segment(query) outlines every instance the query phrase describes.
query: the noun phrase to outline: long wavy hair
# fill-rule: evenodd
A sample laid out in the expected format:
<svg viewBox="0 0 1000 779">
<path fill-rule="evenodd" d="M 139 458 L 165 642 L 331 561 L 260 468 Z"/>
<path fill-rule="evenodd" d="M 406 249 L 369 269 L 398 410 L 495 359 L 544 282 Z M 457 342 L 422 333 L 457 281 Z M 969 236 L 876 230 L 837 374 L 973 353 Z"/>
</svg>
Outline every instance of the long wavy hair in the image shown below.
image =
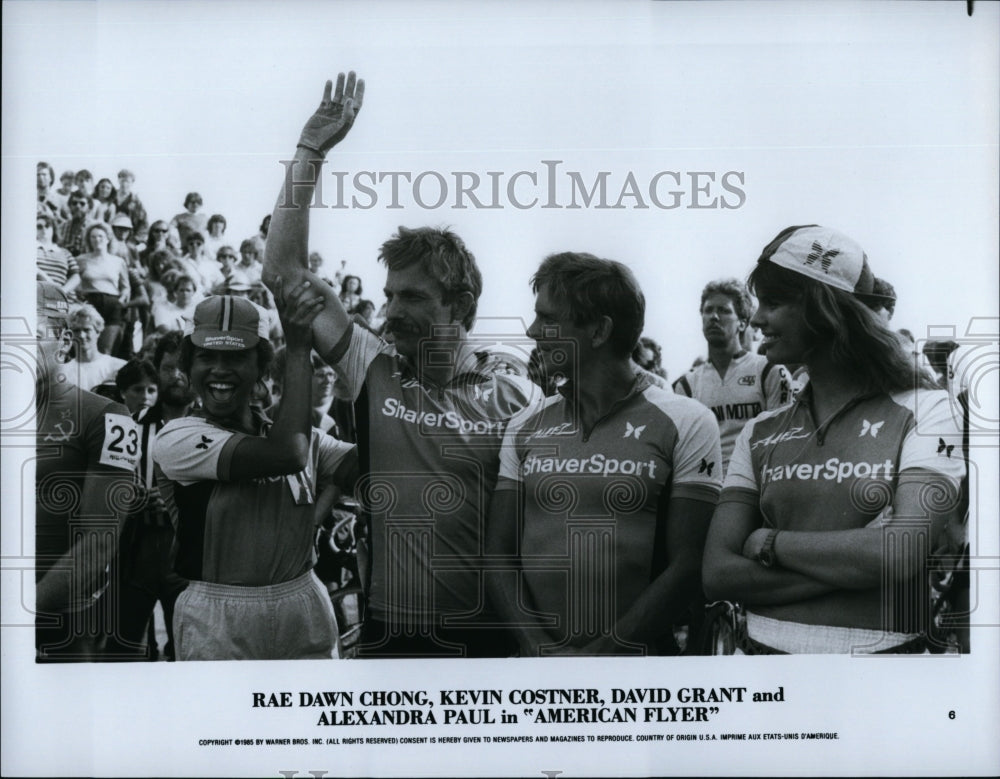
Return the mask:
<svg viewBox="0 0 1000 779">
<path fill-rule="evenodd" d="M 890 393 L 907 390 L 936 388 L 917 367 L 911 355 L 902 346 L 898 338 L 884 323 L 865 300 L 850 293 L 819 282 L 771 262 L 763 255 L 747 280 L 748 289 L 760 299 L 800 304 L 810 343 L 803 360 L 807 366 L 819 360 L 827 360 L 838 369 L 859 377 L 866 391 Z"/>
</svg>

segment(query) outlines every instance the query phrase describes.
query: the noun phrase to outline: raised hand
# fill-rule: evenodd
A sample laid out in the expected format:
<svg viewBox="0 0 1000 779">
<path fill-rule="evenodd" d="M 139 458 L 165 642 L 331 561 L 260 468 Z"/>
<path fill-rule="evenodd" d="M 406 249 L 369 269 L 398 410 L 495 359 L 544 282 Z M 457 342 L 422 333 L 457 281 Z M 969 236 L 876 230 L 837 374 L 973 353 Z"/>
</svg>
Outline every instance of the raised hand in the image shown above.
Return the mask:
<svg viewBox="0 0 1000 779">
<path fill-rule="evenodd" d="M 302 131 L 298 145 L 311 151 L 324 155 L 346 136 L 362 106 L 365 86 L 363 79 L 356 79 L 356 74 L 352 71 L 345 77 L 344 73 L 338 74 L 335 93 L 331 81 L 326 81 L 323 97 L 319 107 L 306 123 Z"/>
</svg>

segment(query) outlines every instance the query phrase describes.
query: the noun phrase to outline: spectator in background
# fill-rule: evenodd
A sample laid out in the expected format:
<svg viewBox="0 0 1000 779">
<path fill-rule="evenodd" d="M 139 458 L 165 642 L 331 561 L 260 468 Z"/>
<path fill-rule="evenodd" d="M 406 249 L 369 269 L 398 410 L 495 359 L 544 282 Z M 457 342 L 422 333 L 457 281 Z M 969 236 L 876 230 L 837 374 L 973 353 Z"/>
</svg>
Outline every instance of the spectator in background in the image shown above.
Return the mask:
<svg viewBox="0 0 1000 779">
<path fill-rule="evenodd" d="M 153 329 L 143 340 L 141 349 L 136 354 L 137 359 L 149 361 L 154 361 L 154 355 L 158 345 L 170 331 L 163 329 Z"/>
<path fill-rule="evenodd" d="M 951 340 L 941 340 L 939 341 L 928 341 L 923 344 L 922 352 L 931 370 L 931 380 L 936 382 L 939 387 L 948 389 L 948 359 L 950 354 L 958 348 L 958 344 Z"/>
<path fill-rule="evenodd" d="M 171 271 L 180 273 L 181 267 L 169 249 L 163 248 L 154 252 L 150 258 L 148 272 L 145 283 L 151 307 L 167 300 L 170 292 L 166 277 Z"/>
<path fill-rule="evenodd" d="M 170 225 L 176 228 L 181 246 L 187 246 L 189 234 L 194 230 L 202 234 L 202 240 L 204 244 L 204 232 L 207 226 L 207 216 L 199 211 L 204 201 L 198 192 L 189 192 L 186 197 L 184 203 L 185 211 L 174 216 Z"/>
<path fill-rule="evenodd" d="M 189 274 L 178 274 L 176 278 L 167 299 L 153 306 L 152 315 L 154 327 L 160 328 L 183 330 L 190 325 L 193 320 L 194 310 L 201 298 L 198 293 L 196 281 Z"/>
<path fill-rule="evenodd" d="M 95 222 L 88 227 L 85 236 L 90 251 L 77 257 L 81 280 L 77 290 L 78 297 L 94 306 L 103 319 L 104 328 L 99 345 L 102 352 L 116 355 L 120 345 L 124 324 L 124 310 L 131 298 L 131 283 L 126 262 L 120 257 L 109 253 L 108 248 L 111 238 L 110 228 L 102 222 Z"/>
<path fill-rule="evenodd" d="M 54 170 L 50 164 L 44 161 L 37 164 L 36 169 L 37 204 L 36 211 L 50 216 L 54 218 L 60 218 L 61 200 L 53 189 L 55 178 Z"/>
<path fill-rule="evenodd" d="M 115 377 L 115 384 L 130 414 L 134 416 L 143 410 L 155 404 L 158 396 L 157 374 L 152 364 L 146 360 L 131 359 L 120 368 Z"/>
<path fill-rule="evenodd" d="M 632 360 L 642 369 L 665 380 L 667 376 L 666 370 L 662 366 L 662 350 L 659 344 L 654 340 L 645 336 L 641 336 L 632 353 Z"/>
<path fill-rule="evenodd" d="M 146 285 L 148 270 L 140 263 L 138 253 L 130 240 L 131 230 L 131 221 L 126 214 L 119 213 L 112 219 L 112 231 L 115 237 L 112 243 L 111 252 L 125 258 L 128 269 L 130 284 L 130 297 L 124 316 L 125 324 L 122 345 L 117 355 L 129 360 L 139 348 L 143 334 L 149 327 L 151 304 Z"/>
<path fill-rule="evenodd" d="M 236 251 L 230 246 L 224 245 L 217 250 L 216 258 L 223 280 L 213 288 L 213 294 L 226 294 L 225 290 L 231 288 L 236 285 L 249 292 L 251 285 L 248 275 L 237 267 L 238 259 Z"/>
<path fill-rule="evenodd" d="M 89 216 L 92 204 L 92 200 L 88 194 L 77 191 L 70 196 L 67 207 L 69 214 L 68 218 L 62 223 L 59 234 L 59 244 L 75 257 L 84 253 L 88 250 L 85 241 L 85 232 L 92 221 Z"/>
<path fill-rule="evenodd" d="M 116 201 L 117 194 L 110 179 L 106 178 L 101 178 L 95 187 L 93 195 L 94 201 L 95 217 L 101 221 L 110 224 L 117 210 Z"/>
<path fill-rule="evenodd" d="M 361 299 L 350 313 L 356 317 L 360 317 L 364 322 L 367 327 L 372 328 L 372 322 L 374 318 L 376 309 L 373 301 Z"/>
<path fill-rule="evenodd" d="M 66 204 L 69 197 L 75 189 L 75 171 L 67 170 L 60 175 L 60 186 L 52 194 L 53 199 L 58 202 L 60 213 L 65 212 Z"/>
<path fill-rule="evenodd" d="M 224 236 L 227 226 L 227 221 L 223 215 L 219 214 L 213 214 L 208 220 L 206 228 L 205 245 L 205 250 L 211 257 L 216 257 L 219 250 L 226 242 Z"/>
<path fill-rule="evenodd" d="M 251 284 L 261 284 L 261 278 L 263 255 L 263 245 L 258 238 L 248 238 L 243 241 L 240 246 L 240 252 L 241 258 L 237 268 L 246 275 Z"/>
<path fill-rule="evenodd" d="M 339 297 L 346 311 L 351 311 L 357 306 L 361 299 L 363 292 L 361 280 L 358 276 L 349 275 L 344 278 L 341 288 Z"/>
<path fill-rule="evenodd" d="M 696 399 L 711 410 L 717 419 L 720 431 L 723 475 L 728 465 L 737 436 L 749 420 L 766 410 L 776 409 L 792 401 L 791 376 L 784 366 L 770 363 L 766 357 L 746 351 L 742 348 L 741 335 L 748 326 L 754 311 L 753 302 L 745 285 L 736 279 L 721 279 L 709 283 L 702 292 L 700 308 L 703 334 L 708 344 L 708 360 L 679 378 L 673 385 L 674 392 Z"/>
<path fill-rule="evenodd" d="M 271 220 L 271 214 L 266 214 L 263 218 L 260 226 L 258 235 L 262 242 L 266 244 Z"/>
<path fill-rule="evenodd" d="M 100 351 L 97 343 L 106 325 L 100 314 L 91 304 L 78 304 L 71 309 L 68 316 L 68 326 L 72 333 L 75 356 L 65 362 L 60 371 L 66 379 L 82 389 L 91 390 L 104 382 L 113 382 L 119 369 L 124 366 L 125 361 Z"/>
<path fill-rule="evenodd" d="M 309 254 L 308 261 L 310 271 L 318 276 L 329 285 L 334 286 L 333 281 L 329 278 L 329 274 L 323 271 L 324 259 L 318 252 L 312 252 Z"/>
<path fill-rule="evenodd" d="M 873 291 L 870 297 L 873 306 L 873 310 L 886 322 L 890 322 L 893 316 L 897 298 L 894 287 L 887 281 L 875 276 L 873 286 Z"/>
<path fill-rule="evenodd" d="M 131 240 L 133 225 L 127 214 L 121 213 L 115 215 L 109 222 L 113 236 L 109 249 L 110 253 L 122 257 L 131 268 L 139 265 L 139 254 Z"/>
<path fill-rule="evenodd" d="M 179 256 L 169 244 L 167 240 L 170 229 L 169 225 L 163 220 L 157 220 L 148 229 L 146 245 L 139 254 L 140 263 L 149 270 L 151 263 L 151 256 L 156 252 L 162 250 L 168 251 L 172 259 Z"/>
<path fill-rule="evenodd" d="M 89 199 L 89 210 L 87 215 L 89 220 L 94 221 L 102 221 L 101 204 L 96 201 L 94 197 L 94 180 L 93 176 L 89 170 L 83 169 L 77 172 L 75 180 L 77 191 L 86 195 Z"/>
<path fill-rule="evenodd" d="M 70 253 L 53 242 L 53 235 L 55 228 L 55 217 L 46 213 L 39 213 L 36 219 L 36 238 L 37 242 L 36 273 L 38 280 L 47 281 L 59 287 L 66 293 L 73 291 L 80 281 L 78 264 Z"/>
<path fill-rule="evenodd" d="M 118 213 L 127 214 L 132 222 L 133 228 L 132 239 L 137 247 L 146 242 L 149 229 L 148 217 L 139 196 L 132 191 L 135 178 L 134 174 L 129 169 L 121 169 L 118 174 L 119 185 L 116 194 L 116 209 Z"/>
<path fill-rule="evenodd" d="M 340 440 L 345 440 L 340 436 L 335 418 L 329 414 L 335 398 L 334 386 L 337 377 L 333 369 L 324 362 L 316 353 L 312 352 L 310 358 L 312 369 L 312 377 L 310 401 L 312 426 Z M 285 368 L 285 348 L 276 349 L 274 361 L 271 366 L 269 391 L 273 402 L 266 413 L 273 419 L 280 407 L 281 399 L 284 393 L 283 377 Z"/>
<path fill-rule="evenodd" d="M 214 288 L 223 282 L 221 269 L 214 256 L 209 254 L 205 248 L 205 236 L 200 230 L 193 230 L 188 233 L 186 245 L 187 252 L 179 259 L 183 268 L 197 280 L 199 289 L 207 294 Z"/>
</svg>

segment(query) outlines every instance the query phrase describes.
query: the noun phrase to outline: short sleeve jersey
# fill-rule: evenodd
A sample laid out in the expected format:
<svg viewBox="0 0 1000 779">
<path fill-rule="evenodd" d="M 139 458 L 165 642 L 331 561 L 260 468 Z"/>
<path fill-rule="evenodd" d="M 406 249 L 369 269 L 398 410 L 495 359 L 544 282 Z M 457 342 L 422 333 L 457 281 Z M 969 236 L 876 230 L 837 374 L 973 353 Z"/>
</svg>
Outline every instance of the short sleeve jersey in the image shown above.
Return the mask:
<svg viewBox="0 0 1000 779">
<path fill-rule="evenodd" d="M 524 503 L 522 561 L 534 606 L 544 612 L 568 615 L 568 582 L 575 582 L 579 589 L 604 592 L 617 610 L 613 618 L 621 616 L 663 569 L 665 501 L 675 497 L 715 503 L 721 484 L 719 432 L 714 417 L 703 405 L 653 385 L 648 377 L 639 374 L 629 395 L 617 404 L 584 436 L 571 401 L 559 393 L 547 399 L 540 410 L 511 426 L 503 445 L 498 489 L 511 489 L 523 484 Z M 541 569 L 539 557 L 548 561 Z"/>
<path fill-rule="evenodd" d="M 404 617 L 427 626 L 440 615 L 454 612 L 479 613 L 484 609 L 481 567 L 476 561 L 483 555 L 485 519 L 498 472 L 500 447 L 509 419 L 526 408 L 540 393 L 517 364 L 494 354 L 467 349 L 459 353 L 454 377 L 443 387 L 419 379 L 406 361 L 382 340 L 364 328 L 353 324 L 344 356 L 333 366 L 339 376 L 338 395 L 354 401 L 361 472 L 358 494 L 371 519 L 372 567 L 369 603 L 373 614 L 382 621 Z"/>
<path fill-rule="evenodd" d="M 696 399 L 709 408 L 715 416 L 719 426 L 722 451 L 722 465 L 724 474 L 731 457 L 736 438 L 747 422 L 765 410 L 772 410 L 788 404 L 792 399 L 792 385 L 789 373 L 783 366 L 769 364 L 765 356 L 743 351 L 733 358 L 723 377 L 709 360 L 697 366 L 673 383 L 674 392 Z"/>
<path fill-rule="evenodd" d="M 157 482 L 167 506 L 176 519 L 178 549 L 175 570 L 185 578 L 229 585 L 260 586 L 287 582 L 309 571 L 315 565 L 315 495 L 333 480 L 337 468 L 354 447 L 313 429 L 306 468 L 296 474 L 235 481 L 225 481 L 235 447 L 247 434 L 224 429 L 199 416 L 189 416 L 168 422 L 153 441 L 153 458 L 158 469 Z M 263 431 L 267 424 L 259 419 Z"/>
<path fill-rule="evenodd" d="M 768 527 L 801 531 L 826 531 L 862 528 L 882 513 L 890 518 L 893 495 L 898 482 L 916 469 L 938 473 L 957 486 L 964 474 L 960 431 L 945 391 L 923 390 L 865 396 L 848 405 L 827 422 L 817 426 L 811 411 L 809 384 L 794 405 L 772 412 L 766 412 L 746 425 L 736 444 L 720 501 L 732 500 L 758 506 Z M 856 614 L 863 627 L 882 627 L 880 591 L 839 591 L 810 601 L 810 618 L 796 613 L 796 620 L 822 624 L 837 624 L 838 615 Z M 893 613 L 893 630 L 914 632 L 917 613 Z M 780 608 L 772 616 L 782 616 Z"/>
<path fill-rule="evenodd" d="M 70 384 L 53 381 L 40 398 L 37 432 L 36 467 L 36 582 L 74 545 L 74 528 L 94 527 L 113 533 L 117 524 L 116 510 L 124 510 L 131 493 L 139 455 L 138 429 L 124 406 Z M 81 514 L 80 502 L 87 479 L 98 480 L 104 501 Z M 78 609 L 92 602 L 90 596 L 101 589 L 103 582 L 89 582 L 85 592 L 74 592 L 71 608 Z"/>
</svg>

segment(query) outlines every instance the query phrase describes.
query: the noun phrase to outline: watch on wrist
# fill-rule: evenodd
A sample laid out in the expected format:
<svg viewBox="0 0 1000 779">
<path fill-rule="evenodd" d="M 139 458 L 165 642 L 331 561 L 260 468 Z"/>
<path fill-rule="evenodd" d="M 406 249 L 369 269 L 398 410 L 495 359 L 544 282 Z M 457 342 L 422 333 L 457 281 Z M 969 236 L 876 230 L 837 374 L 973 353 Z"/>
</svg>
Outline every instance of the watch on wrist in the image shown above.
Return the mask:
<svg viewBox="0 0 1000 779">
<path fill-rule="evenodd" d="M 779 529 L 772 529 L 768 534 L 757 556 L 757 561 L 766 568 L 773 568 L 777 563 L 775 551 L 775 543 L 776 537 L 779 532 Z"/>
</svg>

